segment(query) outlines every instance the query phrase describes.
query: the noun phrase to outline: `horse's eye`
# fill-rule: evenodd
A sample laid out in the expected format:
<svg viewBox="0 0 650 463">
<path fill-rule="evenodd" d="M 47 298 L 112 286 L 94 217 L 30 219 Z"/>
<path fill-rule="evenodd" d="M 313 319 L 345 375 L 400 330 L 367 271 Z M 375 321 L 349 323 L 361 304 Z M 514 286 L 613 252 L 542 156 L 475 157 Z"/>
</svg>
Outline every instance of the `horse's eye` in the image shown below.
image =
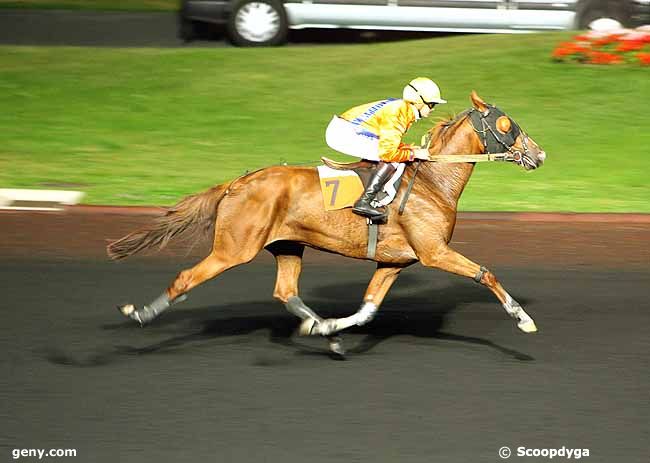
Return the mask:
<svg viewBox="0 0 650 463">
<path fill-rule="evenodd" d="M 508 116 L 502 116 L 497 119 L 496 123 L 496 127 L 498 131 L 504 134 L 505 134 L 510 131 L 511 127 L 511 122 Z"/>
</svg>

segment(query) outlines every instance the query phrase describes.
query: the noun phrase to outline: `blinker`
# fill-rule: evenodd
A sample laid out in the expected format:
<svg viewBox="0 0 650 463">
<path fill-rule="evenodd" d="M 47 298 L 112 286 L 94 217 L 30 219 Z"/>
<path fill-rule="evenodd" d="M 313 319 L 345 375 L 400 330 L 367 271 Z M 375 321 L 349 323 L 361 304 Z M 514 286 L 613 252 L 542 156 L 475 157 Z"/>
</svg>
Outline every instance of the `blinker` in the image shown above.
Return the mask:
<svg viewBox="0 0 650 463">
<path fill-rule="evenodd" d="M 498 153 L 504 148 L 510 152 L 512 147 L 521 133 L 521 130 L 516 122 L 512 121 L 506 114 L 495 106 L 487 105 L 486 111 L 481 111 L 474 109 L 469 111 L 469 115 L 475 130 L 481 136 L 485 149 L 487 153 Z"/>
<path fill-rule="evenodd" d="M 501 116 L 497 119 L 496 123 L 496 127 L 499 132 L 503 134 L 505 134 L 510 131 L 511 127 L 511 122 L 508 116 Z"/>
</svg>

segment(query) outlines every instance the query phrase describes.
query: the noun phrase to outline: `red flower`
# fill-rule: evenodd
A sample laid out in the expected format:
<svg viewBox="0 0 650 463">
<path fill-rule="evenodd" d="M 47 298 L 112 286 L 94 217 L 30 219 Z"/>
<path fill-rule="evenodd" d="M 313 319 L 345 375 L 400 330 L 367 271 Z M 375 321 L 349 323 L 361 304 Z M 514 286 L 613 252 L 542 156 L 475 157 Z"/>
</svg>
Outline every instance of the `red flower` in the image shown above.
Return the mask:
<svg viewBox="0 0 650 463">
<path fill-rule="evenodd" d="M 599 46 L 603 46 L 615 43 L 618 39 L 620 37 L 616 34 L 613 34 L 597 39 L 593 41 L 594 45 Z"/>
<path fill-rule="evenodd" d="M 557 48 L 553 51 L 552 56 L 555 58 L 562 58 L 566 56 L 571 54 L 570 50 L 569 50 L 565 48 Z"/>
<path fill-rule="evenodd" d="M 618 55 L 615 54 L 596 51 L 590 52 L 590 58 L 588 62 L 591 64 L 618 64 L 622 63 L 622 58 Z"/>
<path fill-rule="evenodd" d="M 636 55 L 642 65 L 646 65 L 650 66 L 650 53 L 639 53 Z"/>
<path fill-rule="evenodd" d="M 554 51 L 552 55 L 555 58 L 560 59 L 568 56 L 575 55 L 579 56 L 584 54 L 588 52 L 590 48 L 583 46 L 585 45 L 570 42 L 566 42 L 560 44 Z"/>
<path fill-rule="evenodd" d="M 634 30 L 623 30 L 613 33 L 593 31 L 573 37 L 574 41 L 560 43 L 552 53 L 552 58 L 557 61 L 569 61 L 596 64 L 615 64 L 636 62 L 643 65 L 650 65 L 650 25 L 645 28 L 638 28 Z M 635 54 L 627 52 L 640 52 Z"/>
<path fill-rule="evenodd" d="M 620 42 L 618 46 L 616 47 L 616 51 L 624 52 L 633 51 L 637 51 L 642 49 L 644 45 L 644 43 L 640 41 L 636 40 L 631 40 L 627 41 L 624 41 Z"/>
</svg>

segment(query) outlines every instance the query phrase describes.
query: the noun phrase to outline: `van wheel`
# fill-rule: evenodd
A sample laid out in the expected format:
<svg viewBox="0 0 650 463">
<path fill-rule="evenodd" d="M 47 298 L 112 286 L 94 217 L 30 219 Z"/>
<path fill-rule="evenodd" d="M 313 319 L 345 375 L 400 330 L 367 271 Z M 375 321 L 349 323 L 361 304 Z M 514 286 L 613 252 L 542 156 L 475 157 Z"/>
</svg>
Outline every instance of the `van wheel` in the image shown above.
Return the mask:
<svg viewBox="0 0 650 463">
<path fill-rule="evenodd" d="M 233 44 L 241 46 L 272 46 L 286 43 L 288 32 L 288 22 L 285 9 L 279 1 L 275 0 L 238 0 L 234 4 L 228 23 L 229 38 Z"/>
<path fill-rule="evenodd" d="M 628 0 L 608 1 L 610 0 L 584 0 L 578 3 L 577 14 L 577 25 L 578 29 L 589 29 L 596 21 L 606 19 L 616 22 L 621 28 L 629 24 L 630 14 L 630 10 Z"/>
<path fill-rule="evenodd" d="M 186 43 L 198 39 L 197 28 L 194 22 L 184 18 L 179 19 L 178 37 Z"/>
</svg>

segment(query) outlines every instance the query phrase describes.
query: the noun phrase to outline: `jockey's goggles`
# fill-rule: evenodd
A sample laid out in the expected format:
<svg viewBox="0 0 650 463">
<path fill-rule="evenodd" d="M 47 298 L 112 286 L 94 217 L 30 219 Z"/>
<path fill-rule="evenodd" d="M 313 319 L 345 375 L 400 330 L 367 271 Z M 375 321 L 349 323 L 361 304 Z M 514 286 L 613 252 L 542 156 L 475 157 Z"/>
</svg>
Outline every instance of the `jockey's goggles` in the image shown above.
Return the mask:
<svg viewBox="0 0 650 463">
<path fill-rule="evenodd" d="M 436 102 L 427 102 L 420 93 L 418 89 L 409 83 L 408 86 L 412 88 L 418 95 L 421 99 L 424 104 L 432 110 L 438 103 Z"/>
</svg>

